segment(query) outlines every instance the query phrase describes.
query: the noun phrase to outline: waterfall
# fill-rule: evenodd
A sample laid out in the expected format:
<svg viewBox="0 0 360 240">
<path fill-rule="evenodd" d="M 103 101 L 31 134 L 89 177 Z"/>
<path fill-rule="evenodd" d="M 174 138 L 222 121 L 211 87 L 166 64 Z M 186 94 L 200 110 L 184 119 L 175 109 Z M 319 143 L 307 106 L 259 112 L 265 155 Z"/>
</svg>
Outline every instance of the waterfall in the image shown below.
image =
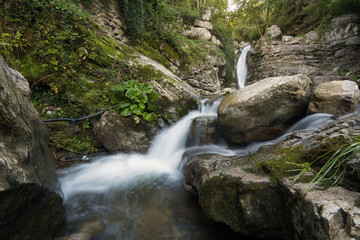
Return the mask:
<svg viewBox="0 0 360 240">
<path fill-rule="evenodd" d="M 220 100 L 213 102 L 206 100 L 202 100 L 198 110 L 191 112 L 172 126 L 160 132 L 156 138 L 147 154 L 131 153 L 127 154 L 121 153 L 115 155 L 98 157 L 89 163 L 77 165 L 58 172 L 61 185 L 64 195 L 68 221 L 65 232 L 76 232 L 90 224 L 98 223 L 103 227 L 92 239 L 108 240 L 113 239 L 163 239 L 165 235 L 167 239 L 198 239 L 215 240 L 229 238 L 217 228 L 206 224 L 198 207 L 197 202 L 190 193 L 184 190 L 183 170 L 187 162 L 182 160 L 195 155 L 205 153 L 221 154 L 226 156 L 243 155 L 256 151 L 260 146 L 276 143 L 271 141 L 251 144 L 243 149 L 228 149 L 226 145 L 207 145 L 186 147 L 190 126 L 193 120 L 198 117 L 217 117 L 216 113 Z M 316 127 L 322 123 L 331 120 L 331 115 L 318 115 L 314 114 L 295 125 L 289 131 Z M 274 141 L 278 141 L 286 136 L 288 132 Z"/>
<path fill-rule="evenodd" d="M 251 49 L 251 45 L 246 45 L 248 46 L 244 47 L 239 57 L 236 70 L 238 79 L 238 85 L 240 89 L 243 88 L 244 88 L 247 75 L 247 68 L 246 59 L 248 51 Z"/>
<path fill-rule="evenodd" d="M 179 173 L 178 168 L 181 162 L 190 128 L 193 119 L 200 116 L 209 116 L 216 117 L 216 113 L 220 100 L 216 101 L 212 104 L 205 100 L 202 100 L 199 110 L 191 112 L 172 126 L 164 130 L 156 136 L 151 147 L 146 155 L 135 153 L 128 154 L 120 153 L 115 155 L 102 157 L 88 164 L 82 164 L 59 172 L 64 175 L 60 180 L 65 199 L 69 199 L 70 197 L 79 193 L 90 192 L 102 193 L 121 186 L 126 186 L 131 183 L 135 182 L 144 177 L 160 175 L 165 175 L 172 179 L 179 179 L 182 175 Z"/>
</svg>

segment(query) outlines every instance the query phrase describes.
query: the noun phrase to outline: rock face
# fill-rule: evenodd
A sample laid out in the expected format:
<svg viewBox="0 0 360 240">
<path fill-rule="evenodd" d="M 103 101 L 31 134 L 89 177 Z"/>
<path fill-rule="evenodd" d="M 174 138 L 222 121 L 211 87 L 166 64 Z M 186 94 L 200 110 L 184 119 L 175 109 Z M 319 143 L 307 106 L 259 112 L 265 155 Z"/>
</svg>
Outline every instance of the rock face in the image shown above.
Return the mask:
<svg viewBox="0 0 360 240">
<path fill-rule="evenodd" d="M 360 95 L 358 86 L 355 82 L 351 81 L 334 81 L 326 83 L 320 84 L 315 90 L 308 108 L 308 114 L 317 113 L 328 113 L 332 114 L 336 116 L 341 116 L 355 111 L 358 105 Z"/>
<path fill-rule="evenodd" d="M 0 210 L 1 214 L 0 219 L 0 236 L 4 239 L 52 239 L 57 233 L 65 222 L 65 212 L 62 202 L 60 186 L 57 180 L 53 164 L 53 159 L 48 149 L 48 135 L 46 127 L 42 121 L 28 98 L 30 91 L 26 79 L 18 72 L 8 67 L 0 55 Z"/>
<path fill-rule="evenodd" d="M 322 83 L 337 80 L 356 80 L 360 74 L 360 65 L 355 63 L 360 63 L 360 53 L 359 49 L 360 41 L 359 33 L 360 29 L 358 24 L 360 19 L 358 15 L 346 15 L 346 16 L 334 19 L 332 23 L 332 30 L 321 35 L 313 31 L 309 32 L 303 37 L 283 36 L 280 38 L 281 32 L 276 31 L 274 36 L 274 29 L 280 30 L 275 27 L 269 28 L 262 38 L 256 44 L 254 48 L 256 52 L 253 56 L 253 61 L 249 70 L 249 78 L 247 82 L 250 83 L 268 77 L 293 75 L 299 73 L 308 75 L 314 82 L 316 86 Z"/>
<path fill-rule="evenodd" d="M 110 36 L 121 42 L 127 42 L 128 40 L 125 35 L 124 30 L 124 25 L 121 20 L 119 16 L 119 9 L 118 2 L 113 0 L 107 1 L 106 6 L 99 0 L 95 1 L 92 1 L 91 12 L 96 20 L 97 20 L 102 27 L 108 32 L 109 36 Z"/>
<path fill-rule="evenodd" d="M 105 112 L 98 123 L 95 125 L 93 130 L 97 138 L 102 145 L 112 153 L 116 153 L 117 151 L 126 152 L 146 152 L 150 146 L 152 140 L 155 136 L 159 130 L 159 129 L 155 124 L 144 122 L 136 126 L 134 120 L 130 118 L 125 118 L 114 112 Z"/>
<path fill-rule="evenodd" d="M 326 239 L 333 240 L 360 239 L 360 215 L 358 178 L 350 179 L 354 175 L 346 175 L 346 180 L 344 184 L 335 188 L 315 188 L 303 197 L 303 191 L 307 188 L 307 184 L 303 182 L 293 183 L 291 174 L 275 180 L 266 173 L 266 168 L 261 171 L 256 171 L 259 164 L 270 161 L 277 162 L 281 161 L 281 151 L 297 149 L 298 157 L 308 161 L 324 151 L 324 148 L 331 149 L 335 141 L 350 139 L 360 135 L 360 114 L 352 116 L 326 125 L 314 132 L 298 132 L 288 136 L 286 140 L 275 145 L 265 146 L 251 156 L 237 157 L 230 157 L 208 154 L 189 157 L 185 172 L 187 184 L 193 186 L 198 194 L 199 202 L 204 213 L 210 218 L 216 221 L 225 223 L 236 231 L 244 234 L 261 237 L 301 240 Z M 288 153 L 284 157 L 285 161 L 295 158 Z M 358 169 L 358 165 L 351 160 L 348 165 Z M 348 171 L 354 173 L 354 168 Z"/>
<path fill-rule="evenodd" d="M 306 75 L 294 75 L 281 77 L 267 78 L 234 92 L 223 98 L 218 110 L 218 115 L 220 128 L 223 135 L 228 142 L 239 145 L 245 145 L 253 141 L 257 141 L 273 139 L 283 133 L 288 126 L 305 114 L 309 103 L 312 91 L 312 82 Z"/>
<path fill-rule="evenodd" d="M 136 59 L 130 63 L 133 66 L 140 66 L 147 69 L 149 73 L 153 75 L 149 84 L 150 84 L 153 89 L 159 96 L 159 101 L 162 107 L 166 109 L 167 114 L 177 121 L 181 116 L 179 109 L 185 108 L 190 105 L 191 107 L 199 98 L 199 93 L 192 87 L 187 83 L 183 81 L 169 70 L 162 65 L 155 61 L 147 57 L 140 55 L 138 55 Z"/>
<path fill-rule="evenodd" d="M 180 72 L 180 77 L 183 79 L 198 92 L 202 95 L 212 95 L 221 89 L 221 83 L 222 81 L 220 77 L 222 69 L 224 69 L 225 63 L 225 59 L 217 53 L 216 46 L 209 44 L 205 46 L 210 54 L 206 57 L 206 61 L 200 62 L 193 66 L 188 66 L 188 71 Z"/>
</svg>

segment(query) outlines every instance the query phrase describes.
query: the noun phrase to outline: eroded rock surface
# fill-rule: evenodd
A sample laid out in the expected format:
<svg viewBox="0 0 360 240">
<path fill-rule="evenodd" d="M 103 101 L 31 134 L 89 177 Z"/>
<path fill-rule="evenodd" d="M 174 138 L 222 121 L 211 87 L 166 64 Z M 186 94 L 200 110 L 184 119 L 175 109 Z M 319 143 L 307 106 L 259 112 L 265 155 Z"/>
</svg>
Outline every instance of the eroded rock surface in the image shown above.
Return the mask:
<svg viewBox="0 0 360 240">
<path fill-rule="evenodd" d="M 257 170 L 258 164 L 270 161 L 281 161 L 283 149 L 292 150 L 296 149 L 297 157 L 309 161 L 325 151 L 332 149 L 334 143 L 352 139 L 360 134 L 360 116 L 356 114 L 347 118 L 332 122 L 325 125 L 314 132 L 301 131 L 291 134 L 283 141 L 275 145 L 265 146 L 251 156 L 228 157 L 210 154 L 197 155 L 189 158 L 185 172 L 187 184 L 193 187 L 197 192 L 200 204 L 204 213 L 210 218 L 216 221 L 225 223 L 236 231 L 244 234 L 261 237 L 274 237 L 284 239 L 306 240 L 321 239 L 341 240 L 350 239 L 360 239 L 360 207 L 359 202 L 360 198 L 359 187 L 355 187 L 359 179 L 351 180 L 354 176 L 347 174 L 343 184 L 335 188 L 323 188 L 318 186 L 304 196 L 303 193 L 309 184 L 302 182 L 292 183 L 293 175 L 289 174 L 276 180 L 273 175 L 267 173 L 265 168 L 261 171 Z M 285 159 L 295 160 L 291 155 L 285 155 Z M 358 164 L 350 164 L 351 160 L 348 165 L 357 168 Z M 350 169 L 348 173 L 355 171 Z M 309 176 L 315 176 L 312 172 Z"/>
<path fill-rule="evenodd" d="M 253 57 L 252 67 L 249 71 L 249 83 L 268 77 L 292 75 L 297 74 L 306 74 L 313 80 L 316 86 L 322 83 L 337 80 L 356 80 L 360 74 L 360 54 L 359 47 L 360 43 L 359 30 L 359 15 L 347 15 L 333 20 L 332 25 L 332 30 L 321 35 L 313 31 L 307 33 L 304 37 L 282 36 L 282 38 L 273 36 L 281 36 L 281 32 L 275 31 L 276 27 L 269 28 L 262 38 L 258 41 L 255 47 L 256 53 Z"/>
<path fill-rule="evenodd" d="M 65 222 L 65 211 L 62 204 L 61 191 L 56 176 L 53 163 L 53 159 L 48 149 L 48 135 L 46 127 L 40 118 L 29 99 L 29 95 L 30 91 L 27 83 L 20 73 L 8 67 L 0 55 L 0 213 L 0 238 L 5 239 L 52 239 Z"/>
</svg>

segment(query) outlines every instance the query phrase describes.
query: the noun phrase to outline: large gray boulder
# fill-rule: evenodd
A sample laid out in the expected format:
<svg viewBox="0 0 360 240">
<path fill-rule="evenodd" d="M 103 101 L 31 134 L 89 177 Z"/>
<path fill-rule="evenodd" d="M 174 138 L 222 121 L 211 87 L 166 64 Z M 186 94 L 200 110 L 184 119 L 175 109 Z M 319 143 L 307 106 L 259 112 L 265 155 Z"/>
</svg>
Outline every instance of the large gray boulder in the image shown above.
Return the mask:
<svg viewBox="0 0 360 240">
<path fill-rule="evenodd" d="M 312 89 L 312 81 L 305 75 L 290 76 L 267 78 L 234 92 L 223 98 L 221 103 L 218 108 L 218 115 L 220 128 L 223 135 L 228 142 L 237 145 L 246 145 L 253 141 L 270 140 L 280 135 L 293 123 L 305 114 L 311 97 Z"/>
<path fill-rule="evenodd" d="M 317 113 L 327 113 L 339 116 L 354 112 L 357 108 L 360 94 L 358 86 L 355 82 L 346 80 L 344 81 L 334 81 L 326 83 L 320 84 L 315 90 L 310 103 L 308 107 L 308 114 Z"/>
<path fill-rule="evenodd" d="M 34 108 L 28 97 L 30 92 L 27 82 L 21 74 L 8 67 L 0 55 L 0 213 L 0 239 L 52 239 L 65 222 L 65 212 L 62 202 L 60 185 L 57 180 L 53 164 L 53 159 L 48 149 L 48 135 L 46 127 L 40 118 L 37 112 Z"/>
</svg>

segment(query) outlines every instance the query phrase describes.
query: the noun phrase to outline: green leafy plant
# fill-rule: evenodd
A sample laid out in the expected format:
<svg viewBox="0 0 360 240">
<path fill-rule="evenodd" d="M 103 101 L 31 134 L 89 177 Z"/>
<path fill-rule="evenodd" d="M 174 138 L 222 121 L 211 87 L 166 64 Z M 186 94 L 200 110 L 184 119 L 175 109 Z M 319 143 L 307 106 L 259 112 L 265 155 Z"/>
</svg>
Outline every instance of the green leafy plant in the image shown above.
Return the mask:
<svg viewBox="0 0 360 240">
<path fill-rule="evenodd" d="M 145 120 L 149 122 L 154 121 L 156 118 L 155 110 L 158 108 L 157 102 L 158 96 L 147 83 L 141 83 L 137 80 L 129 80 L 120 83 L 109 88 L 111 95 L 111 101 L 113 104 L 117 104 L 117 109 L 122 116 L 127 117 L 133 115 L 140 116 Z"/>
</svg>

